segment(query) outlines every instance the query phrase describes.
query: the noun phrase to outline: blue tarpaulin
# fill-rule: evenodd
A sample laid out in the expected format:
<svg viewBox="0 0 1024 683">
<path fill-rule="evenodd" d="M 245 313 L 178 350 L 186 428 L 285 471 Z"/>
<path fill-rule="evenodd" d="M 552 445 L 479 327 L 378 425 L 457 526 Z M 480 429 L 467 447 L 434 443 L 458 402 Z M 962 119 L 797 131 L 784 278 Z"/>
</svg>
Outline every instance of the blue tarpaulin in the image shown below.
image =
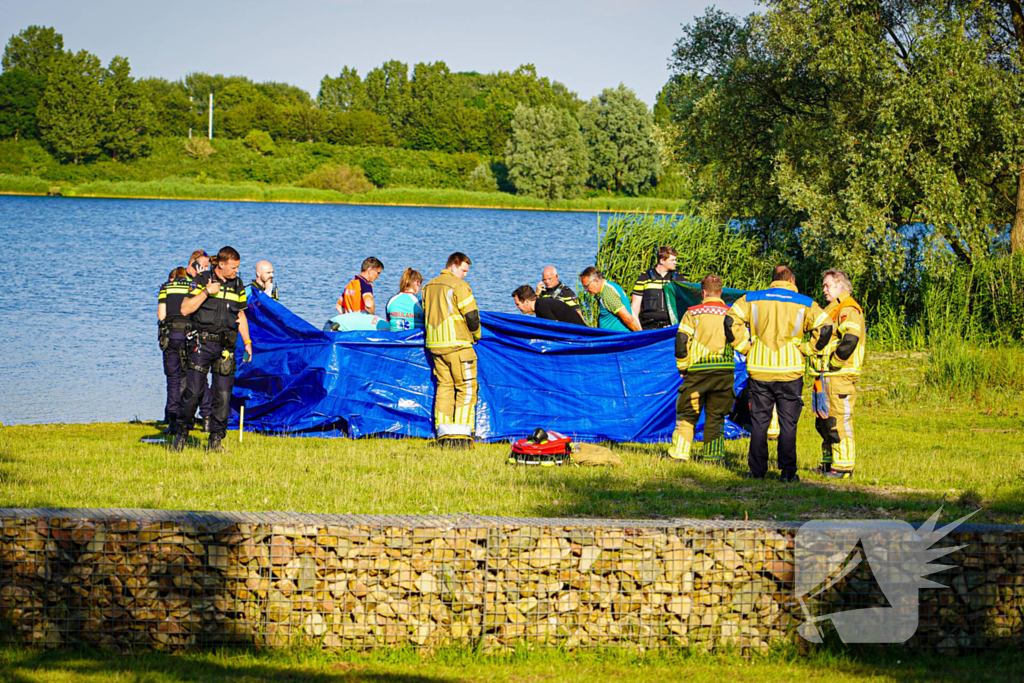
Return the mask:
<svg viewBox="0 0 1024 683">
<path fill-rule="evenodd" d="M 476 437 L 491 442 L 523 438 L 539 426 L 569 435 L 579 440 L 651 443 L 670 442 L 675 420 L 675 403 L 680 382 L 674 359 L 674 328 L 624 334 L 516 315 L 482 312 L 482 338 L 475 348 L 478 355 L 479 394 L 476 417 Z M 400 332 L 377 331 L 331 332 L 319 330 L 261 292 L 253 292 L 247 313 L 255 353 L 250 363 L 239 365 L 232 404 L 232 426 L 237 429 L 238 407 L 245 403 L 245 430 L 280 433 L 351 437 L 386 436 L 434 437 L 432 411 L 434 391 L 430 355 L 425 349 L 423 330 Z M 737 368 L 737 393 L 746 383 L 745 366 Z M 727 439 L 744 435 L 735 424 L 727 423 Z"/>
</svg>

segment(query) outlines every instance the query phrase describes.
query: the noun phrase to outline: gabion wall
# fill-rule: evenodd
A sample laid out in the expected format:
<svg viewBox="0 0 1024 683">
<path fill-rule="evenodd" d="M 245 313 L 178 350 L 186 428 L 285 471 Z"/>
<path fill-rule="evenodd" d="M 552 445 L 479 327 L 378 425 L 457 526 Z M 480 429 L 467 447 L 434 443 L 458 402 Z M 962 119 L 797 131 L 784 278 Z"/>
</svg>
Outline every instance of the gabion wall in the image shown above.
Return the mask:
<svg viewBox="0 0 1024 683">
<path fill-rule="evenodd" d="M 610 646 L 767 648 L 774 642 L 796 639 L 795 629 L 806 613 L 794 598 L 794 537 L 800 525 L 674 520 L 651 522 L 470 517 L 394 517 L 281 513 L 201 513 L 130 510 L 6 510 L 0 510 L 0 633 L 6 641 L 49 647 L 96 644 L 128 650 L 315 644 L 332 649 L 364 649 L 387 646 L 433 647 L 458 644 L 498 650 L 522 643 L 573 648 Z M 908 645 L 952 650 L 1024 644 L 1024 528 L 973 525 L 954 531 L 943 545 L 967 545 L 944 560 L 951 568 L 931 577 L 949 587 L 921 590 L 920 625 Z M 886 604 L 868 572 L 857 570 L 815 601 L 814 614 Z"/>
</svg>

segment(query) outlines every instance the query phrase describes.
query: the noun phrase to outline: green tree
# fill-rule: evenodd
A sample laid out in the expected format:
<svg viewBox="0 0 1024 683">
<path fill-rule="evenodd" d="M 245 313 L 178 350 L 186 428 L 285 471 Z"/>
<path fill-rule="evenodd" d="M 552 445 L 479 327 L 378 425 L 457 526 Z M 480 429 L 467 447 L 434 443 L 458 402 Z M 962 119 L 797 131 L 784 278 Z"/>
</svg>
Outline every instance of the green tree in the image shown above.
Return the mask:
<svg viewBox="0 0 1024 683">
<path fill-rule="evenodd" d="M 386 117 L 371 111 L 360 110 L 335 113 L 331 119 L 331 127 L 327 134 L 327 139 L 330 143 L 345 145 L 387 146 L 393 146 L 397 145 L 397 140 Z"/>
<path fill-rule="evenodd" d="M 966 263 L 982 259 L 1012 243 L 1020 174 L 1024 164 L 1024 123 L 1017 114 L 1021 101 L 1020 49 L 1005 46 L 1008 34 L 990 8 L 876 0 L 851 5 L 838 12 L 832 5 L 804 0 L 774 0 L 767 13 L 741 20 L 713 10 L 686 29 L 674 52 L 675 76 L 665 100 L 681 130 L 680 152 L 697 178 L 698 199 L 717 217 L 754 215 L 763 235 L 777 247 L 881 281 L 898 277 L 908 263 L 907 245 L 923 239 L 924 256 L 937 268 L 952 258 Z M 928 225 L 923 236 L 909 225 Z"/>
<path fill-rule="evenodd" d="M 321 108 L 342 111 L 347 111 L 355 109 L 362 105 L 363 97 L 363 83 L 356 69 L 344 65 L 338 77 L 324 76 L 320 84 L 320 88 L 317 98 L 317 103 Z"/>
<path fill-rule="evenodd" d="M 639 100 L 633 91 L 620 84 L 617 89 L 605 89 L 582 108 L 579 113 L 580 122 L 588 149 L 590 161 L 590 187 L 606 188 L 635 195 L 654 184 L 661 172 L 658 148 L 653 136 L 653 116 L 644 103 Z"/>
<path fill-rule="evenodd" d="M 404 134 L 411 106 L 410 84 L 408 78 L 408 68 L 405 63 L 395 60 L 391 60 L 369 72 L 364 81 L 364 96 L 363 107 L 386 118 L 392 130 L 399 135 Z"/>
<path fill-rule="evenodd" d="M 509 178 L 518 193 L 553 200 L 578 196 L 586 178 L 588 163 L 587 151 L 578 121 L 565 109 L 546 105 L 534 108 L 518 105 L 512 123 L 512 135 L 506 145 L 505 159 L 509 172 Z"/>
<path fill-rule="evenodd" d="M 136 81 L 143 95 L 151 105 L 150 129 L 153 136 L 162 137 L 187 137 L 190 128 L 198 130 L 203 128 L 204 123 L 194 103 L 190 101 L 184 85 L 181 81 L 172 82 L 162 78 L 145 78 Z"/>
<path fill-rule="evenodd" d="M 266 131 L 256 130 L 250 130 L 243 140 L 245 146 L 261 155 L 273 154 L 276 150 L 272 137 Z"/>
<path fill-rule="evenodd" d="M 11 37 L 5 48 L 2 60 L 3 71 L 20 68 L 34 74 L 45 78 L 51 61 L 58 55 L 63 54 L 63 37 L 52 28 L 32 25 L 22 31 L 18 34 Z"/>
<path fill-rule="evenodd" d="M 103 120 L 109 108 L 108 92 L 103 85 L 104 70 L 98 58 L 84 50 L 74 54 L 64 54 L 54 58 L 50 66 L 46 88 L 37 111 L 37 116 L 42 142 L 59 159 L 76 163 L 93 158 L 101 152 L 104 138 Z"/>
<path fill-rule="evenodd" d="M 138 83 L 131 77 L 129 61 L 123 57 L 113 57 L 103 78 L 103 87 L 106 92 L 104 99 L 107 109 L 101 120 L 102 127 L 103 147 L 115 161 L 134 158 L 149 153 L 149 135 L 148 124 L 151 106 Z"/>
<path fill-rule="evenodd" d="M 46 85 L 46 78 L 20 68 L 6 69 L 0 77 L 0 138 L 36 138 L 39 134 L 36 112 Z"/>
</svg>

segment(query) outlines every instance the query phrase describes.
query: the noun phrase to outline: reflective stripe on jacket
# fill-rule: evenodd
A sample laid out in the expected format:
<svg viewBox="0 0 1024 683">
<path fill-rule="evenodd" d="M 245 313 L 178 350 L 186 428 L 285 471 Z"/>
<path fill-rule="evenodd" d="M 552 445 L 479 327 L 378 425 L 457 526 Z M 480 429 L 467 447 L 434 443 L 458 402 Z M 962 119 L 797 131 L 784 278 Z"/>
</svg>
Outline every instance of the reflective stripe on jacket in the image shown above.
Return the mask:
<svg viewBox="0 0 1024 683">
<path fill-rule="evenodd" d="M 768 289 L 749 293 L 737 300 L 729 310 L 727 323 L 731 322 L 731 344 L 735 350 L 747 356 L 747 367 L 750 377 L 760 381 L 792 381 L 803 377 L 807 357 L 820 352 L 818 346 L 824 327 L 831 334 L 832 319 L 809 297 L 798 293 L 795 286 L 787 281 L 773 281 Z M 807 333 L 811 334 L 809 342 L 802 341 Z M 827 338 L 820 341 L 822 348 L 828 342 Z"/>
<path fill-rule="evenodd" d="M 714 370 L 726 370 L 733 371 L 735 365 L 733 348 L 727 343 L 723 321 L 730 308 L 719 297 L 707 297 L 702 304 L 688 308 L 679 325 L 677 335 L 686 335 L 685 357 L 679 357 L 680 345 L 677 345 L 676 363 L 680 373 Z"/>
<path fill-rule="evenodd" d="M 444 270 L 440 275 L 429 282 L 422 290 L 422 304 L 424 312 L 426 329 L 426 349 L 437 355 L 464 348 L 469 348 L 480 338 L 481 332 L 479 327 L 474 333 L 469 330 L 465 318 L 471 311 L 479 311 L 471 289 L 467 283 L 454 276 L 450 271 Z"/>
<path fill-rule="evenodd" d="M 866 342 L 866 325 L 861 307 L 849 293 L 845 293 L 825 307 L 825 312 L 834 323 L 834 330 L 831 339 L 822 352 L 811 357 L 811 367 L 816 372 L 824 372 L 825 376 L 859 376 L 864 362 Z M 848 334 L 857 337 L 858 341 L 851 355 L 844 361 L 836 355 L 836 351 L 843 339 Z"/>
</svg>

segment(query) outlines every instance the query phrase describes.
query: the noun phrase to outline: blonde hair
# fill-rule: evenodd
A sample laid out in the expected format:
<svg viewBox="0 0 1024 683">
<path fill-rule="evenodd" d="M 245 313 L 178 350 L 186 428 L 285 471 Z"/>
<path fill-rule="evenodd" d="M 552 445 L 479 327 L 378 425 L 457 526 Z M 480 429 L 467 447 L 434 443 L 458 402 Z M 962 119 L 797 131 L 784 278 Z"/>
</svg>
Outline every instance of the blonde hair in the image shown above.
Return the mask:
<svg viewBox="0 0 1024 683">
<path fill-rule="evenodd" d="M 179 266 L 170 271 L 168 278 L 168 281 L 172 281 L 179 278 L 183 278 L 187 277 L 187 272 L 186 268 Z"/>
<path fill-rule="evenodd" d="M 414 282 L 423 282 L 423 277 L 419 272 L 407 266 L 402 275 L 400 281 L 400 292 L 403 292 L 410 288 Z"/>
</svg>

